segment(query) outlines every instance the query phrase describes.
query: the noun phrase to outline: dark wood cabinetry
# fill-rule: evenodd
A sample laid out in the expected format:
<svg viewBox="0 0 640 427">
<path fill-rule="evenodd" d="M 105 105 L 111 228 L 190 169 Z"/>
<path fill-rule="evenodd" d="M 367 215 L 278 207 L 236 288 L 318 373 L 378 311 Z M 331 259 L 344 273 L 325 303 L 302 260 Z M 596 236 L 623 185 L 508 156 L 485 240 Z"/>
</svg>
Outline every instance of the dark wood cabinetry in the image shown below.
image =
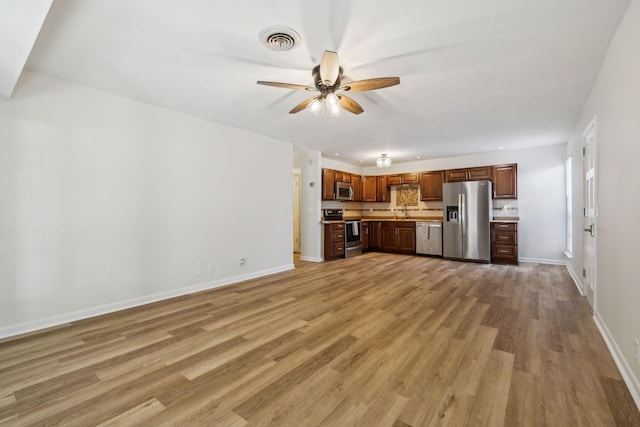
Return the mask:
<svg viewBox="0 0 640 427">
<path fill-rule="evenodd" d="M 392 185 L 413 184 L 419 184 L 419 173 L 406 173 L 404 174 L 400 174 L 388 175 L 387 185 Z"/>
<path fill-rule="evenodd" d="M 492 166 L 493 181 L 492 179 L 493 189 L 493 199 L 517 199 L 517 164 L 507 164 L 505 165 Z"/>
<path fill-rule="evenodd" d="M 345 253 L 345 236 L 344 223 L 324 224 L 324 259 L 329 260 L 337 258 L 344 257 Z"/>
<path fill-rule="evenodd" d="M 351 175 L 350 173 L 336 170 L 334 170 L 335 177 L 335 181 L 340 182 L 351 183 Z"/>
<path fill-rule="evenodd" d="M 446 182 L 474 181 L 483 180 L 491 180 L 492 166 L 484 166 L 480 167 L 446 170 Z"/>
<path fill-rule="evenodd" d="M 377 176 L 364 176 L 362 179 L 362 186 L 363 190 L 362 197 L 362 201 L 367 202 L 376 202 L 377 186 Z"/>
<path fill-rule="evenodd" d="M 335 171 L 331 169 L 322 169 L 322 200 L 335 200 Z"/>
<path fill-rule="evenodd" d="M 389 221 L 385 222 L 382 222 L 381 234 L 382 246 L 382 250 L 387 252 L 410 253 L 415 253 L 415 222 L 404 222 Z"/>
<path fill-rule="evenodd" d="M 388 195 L 389 191 L 388 187 L 387 177 L 386 175 L 382 176 L 376 176 L 376 202 L 386 202 L 390 200 Z"/>
<path fill-rule="evenodd" d="M 382 232 L 381 228 L 383 223 L 379 221 L 367 221 L 369 237 L 368 248 L 370 250 L 382 250 Z"/>
<path fill-rule="evenodd" d="M 363 189 L 362 176 L 360 175 L 351 174 L 351 182 L 353 189 L 354 193 L 354 197 L 353 200 L 356 201 L 363 201 Z"/>
<path fill-rule="evenodd" d="M 366 251 L 369 250 L 369 226 L 368 222 L 363 221 L 362 223 L 361 221 L 361 237 L 362 251 Z"/>
<path fill-rule="evenodd" d="M 518 264 L 517 222 L 491 222 L 491 259 L 492 263 L 501 264 Z"/>
<path fill-rule="evenodd" d="M 512 164 L 423 172 L 373 176 L 363 176 L 330 169 L 323 169 L 322 200 L 335 200 L 335 182 L 342 182 L 351 183 L 354 191 L 354 201 L 367 202 L 390 202 L 389 185 L 420 184 L 420 200 L 425 201 L 442 201 L 442 183 L 447 182 L 453 182 L 487 180 L 492 180 L 494 199 L 517 199 L 517 164 Z"/>
<path fill-rule="evenodd" d="M 443 201 L 443 193 L 444 171 L 431 171 L 429 172 L 422 172 L 420 175 L 420 199 L 423 201 Z"/>
</svg>

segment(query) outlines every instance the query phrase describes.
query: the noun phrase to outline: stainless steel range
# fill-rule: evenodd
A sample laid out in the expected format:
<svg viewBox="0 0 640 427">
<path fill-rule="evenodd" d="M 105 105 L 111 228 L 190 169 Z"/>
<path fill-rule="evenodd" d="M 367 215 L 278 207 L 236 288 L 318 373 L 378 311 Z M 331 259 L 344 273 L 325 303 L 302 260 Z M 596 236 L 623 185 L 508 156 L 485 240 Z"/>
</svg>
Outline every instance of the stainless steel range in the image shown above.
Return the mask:
<svg viewBox="0 0 640 427">
<path fill-rule="evenodd" d="M 345 223 L 345 258 L 356 256 L 362 254 L 361 222 L 360 220 L 346 220 Z"/>
</svg>

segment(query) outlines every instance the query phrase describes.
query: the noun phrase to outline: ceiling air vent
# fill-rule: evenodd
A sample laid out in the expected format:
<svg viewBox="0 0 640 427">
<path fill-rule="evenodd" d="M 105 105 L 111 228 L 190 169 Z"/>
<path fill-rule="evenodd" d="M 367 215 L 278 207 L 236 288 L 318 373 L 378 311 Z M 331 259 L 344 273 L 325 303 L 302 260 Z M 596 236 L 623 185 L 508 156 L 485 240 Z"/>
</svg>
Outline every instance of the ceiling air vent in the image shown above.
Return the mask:
<svg viewBox="0 0 640 427">
<path fill-rule="evenodd" d="M 272 26 L 266 28 L 260 32 L 259 37 L 260 40 L 267 48 L 278 51 L 285 51 L 291 49 L 300 43 L 300 37 L 297 32 L 290 28 L 282 26 Z"/>
</svg>

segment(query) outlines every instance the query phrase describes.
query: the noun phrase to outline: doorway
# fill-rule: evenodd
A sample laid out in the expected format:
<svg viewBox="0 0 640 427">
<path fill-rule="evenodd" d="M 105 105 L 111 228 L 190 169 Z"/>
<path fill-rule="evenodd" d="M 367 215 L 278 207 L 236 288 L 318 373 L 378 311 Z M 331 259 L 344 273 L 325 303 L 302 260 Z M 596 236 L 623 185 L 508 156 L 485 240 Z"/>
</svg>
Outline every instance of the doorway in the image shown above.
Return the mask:
<svg viewBox="0 0 640 427">
<path fill-rule="evenodd" d="M 596 173 L 597 155 L 597 134 L 596 119 L 594 118 L 587 128 L 583 135 L 583 163 L 584 185 L 584 198 L 583 196 L 584 210 L 583 230 L 584 232 L 583 247 L 584 261 L 583 276 L 585 293 L 586 298 L 593 311 L 595 308 L 596 298 L 597 294 L 596 289 L 596 272 L 597 248 L 596 244 L 597 234 L 596 222 L 598 213 L 597 210 L 597 177 Z"/>
</svg>

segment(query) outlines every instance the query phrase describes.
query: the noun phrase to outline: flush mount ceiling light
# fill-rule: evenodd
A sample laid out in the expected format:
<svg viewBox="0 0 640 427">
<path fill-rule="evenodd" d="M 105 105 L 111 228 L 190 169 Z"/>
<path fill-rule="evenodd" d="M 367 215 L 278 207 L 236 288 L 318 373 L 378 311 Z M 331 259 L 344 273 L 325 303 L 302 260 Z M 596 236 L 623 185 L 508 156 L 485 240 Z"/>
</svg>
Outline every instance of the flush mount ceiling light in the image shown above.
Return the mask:
<svg viewBox="0 0 640 427">
<path fill-rule="evenodd" d="M 382 168 L 386 168 L 390 167 L 392 162 L 391 158 L 386 155 L 388 154 L 381 154 L 381 157 L 380 157 L 376 159 L 376 163 L 377 167 Z"/>
</svg>

